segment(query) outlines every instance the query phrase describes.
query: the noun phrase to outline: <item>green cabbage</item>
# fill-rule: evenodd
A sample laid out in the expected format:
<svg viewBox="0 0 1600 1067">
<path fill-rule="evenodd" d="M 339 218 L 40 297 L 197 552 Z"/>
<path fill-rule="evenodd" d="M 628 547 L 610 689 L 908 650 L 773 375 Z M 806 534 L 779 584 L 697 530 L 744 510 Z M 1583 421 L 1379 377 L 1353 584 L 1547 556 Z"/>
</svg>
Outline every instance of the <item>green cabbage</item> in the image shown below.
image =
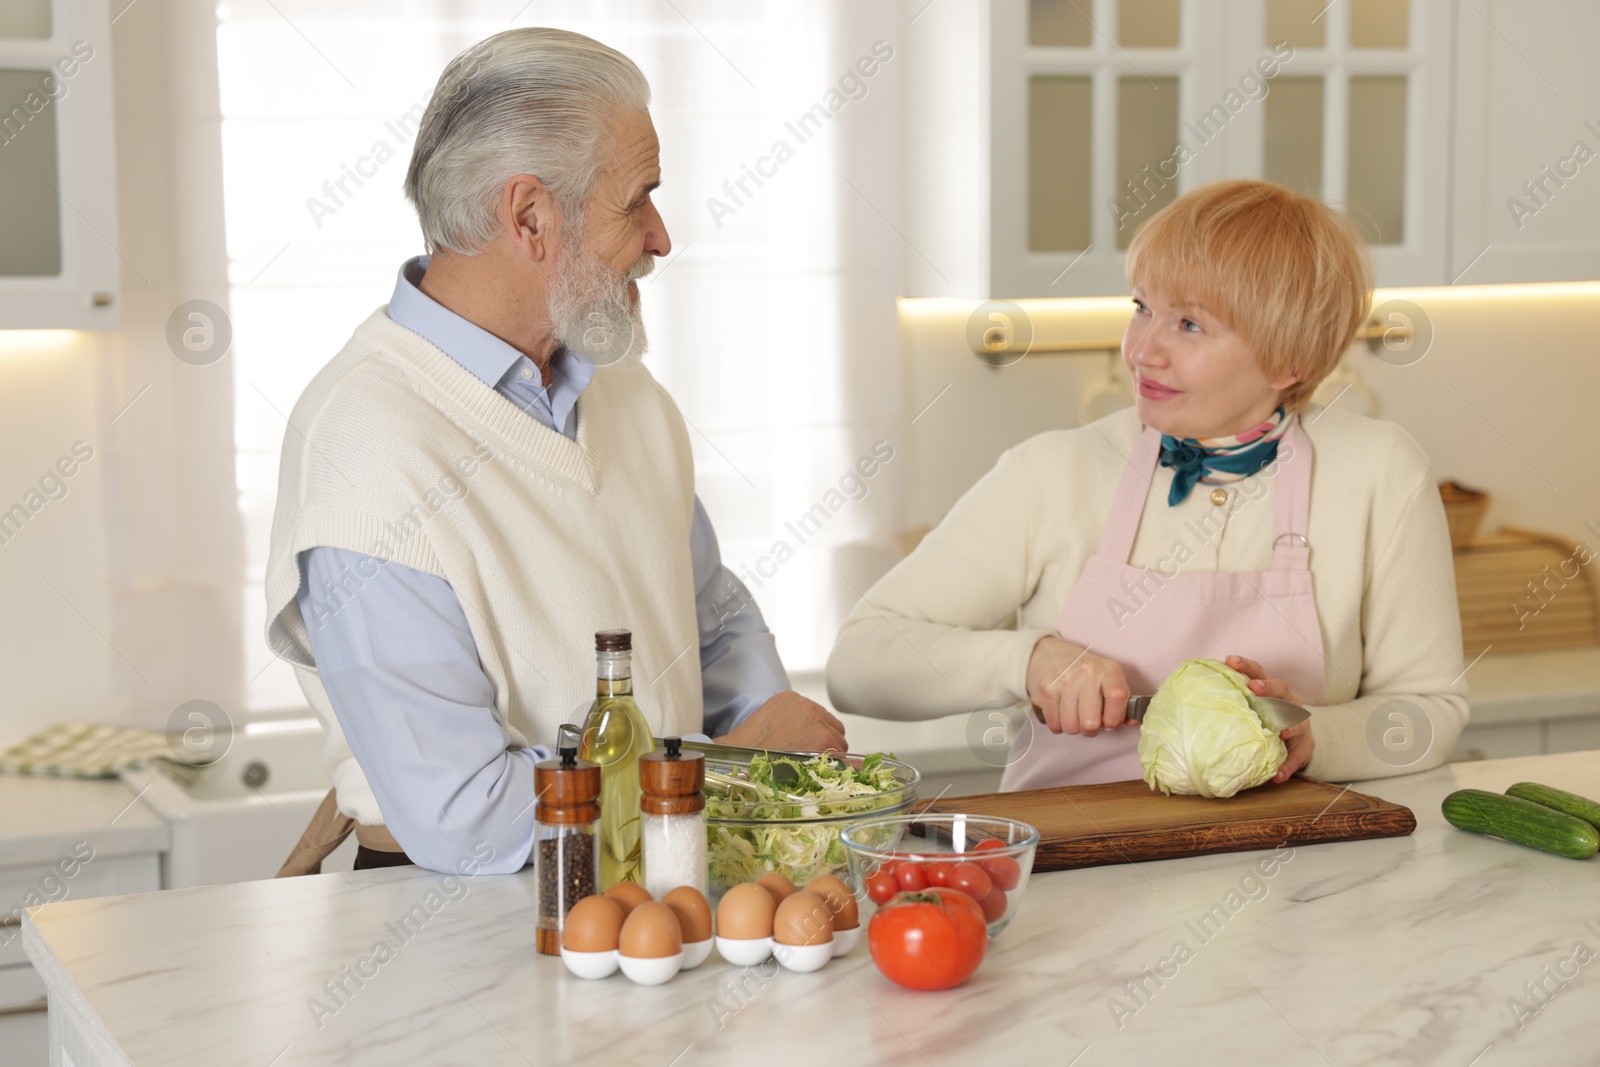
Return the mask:
<svg viewBox="0 0 1600 1067">
<path fill-rule="evenodd" d="M 1141 722 L 1138 749 L 1146 783 L 1164 793 L 1226 798 L 1271 779 L 1286 759 L 1286 746 L 1257 710 L 1245 675 L 1216 660 L 1190 659 L 1173 672 L 1158 688 Z"/>
</svg>

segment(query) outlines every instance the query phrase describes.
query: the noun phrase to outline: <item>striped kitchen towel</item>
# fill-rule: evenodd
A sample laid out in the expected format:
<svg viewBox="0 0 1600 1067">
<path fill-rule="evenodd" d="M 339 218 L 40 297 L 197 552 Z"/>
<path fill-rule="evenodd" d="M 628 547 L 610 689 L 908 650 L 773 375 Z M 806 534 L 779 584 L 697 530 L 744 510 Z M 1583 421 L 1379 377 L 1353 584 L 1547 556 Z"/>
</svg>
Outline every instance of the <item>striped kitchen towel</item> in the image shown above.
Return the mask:
<svg viewBox="0 0 1600 1067">
<path fill-rule="evenodd" d="M 181 758 L 181 746 L 172 745 L 164 733 L 154 730 L 99 724 L 63 722 L 55 724 L 0 752 L 0 773 L 77 778 L 112 778 L 125 769 L 143 767 L 155 760 L 164 760 L 173 764 L 208 763 L 209 759 Z"/>
</svg>

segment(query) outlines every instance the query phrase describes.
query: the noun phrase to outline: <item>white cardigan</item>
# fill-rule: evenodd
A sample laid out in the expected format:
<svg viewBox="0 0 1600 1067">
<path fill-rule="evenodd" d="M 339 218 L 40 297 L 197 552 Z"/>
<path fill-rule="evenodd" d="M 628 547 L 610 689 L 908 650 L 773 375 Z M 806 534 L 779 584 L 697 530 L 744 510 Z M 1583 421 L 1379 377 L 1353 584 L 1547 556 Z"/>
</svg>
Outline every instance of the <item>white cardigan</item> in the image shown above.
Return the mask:
<svg viewBox="0 0 1600 1067">
<path fill-rule="evenodd" d="M 1054 631 L 1061 609 L 1100 540 L 1123 463 L 1144 428 L 1130 407 L 1082 428 L 1039 434 L 1005 453 L 911 554 L 874 585 L 846 618 L 826 668 L 830 699 L 840 711 L 889 719 L 925 719 L 1027 703 L 1026 667 L 1035 642 Z M 1326 660 L 1325 706 L 1314 708 L 1315 749 L 1306 773 L 1322 780 L 1349 781 L 1431 769 L 1446 760 L 1468 718 L 1467 693 L 1448 529 L 1433 470 L 1420 446 L 1398 425 L 1313 406 L 1300 414 L 1314 453 L 1309 522 L 1310 561 Z M 1237 500 L 1219 508 L 1203 483 L 1175 508 L 1166 503 L 1173 470 L 1156 468 L 1129 563 L 1152 568 L 1182 542 L 1194 553 L 1184 570 L 1239 572 L 1272 567 L 1272 479 L 1259 477 L 1227 487 Z"/>
</svg>

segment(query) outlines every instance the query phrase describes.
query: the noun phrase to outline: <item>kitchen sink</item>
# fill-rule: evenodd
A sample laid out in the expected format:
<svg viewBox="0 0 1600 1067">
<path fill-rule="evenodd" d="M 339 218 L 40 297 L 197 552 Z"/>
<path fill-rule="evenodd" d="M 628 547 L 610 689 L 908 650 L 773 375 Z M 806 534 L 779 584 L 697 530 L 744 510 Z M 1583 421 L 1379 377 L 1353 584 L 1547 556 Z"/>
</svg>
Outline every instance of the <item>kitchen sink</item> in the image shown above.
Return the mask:
<svg viewBox="0 0 1600 1067">
<path fill-rule="evenodd" d="M 143 769 L 124 771 L 121 779 L 169 824 L 171 844 L 163 859 L 162 888 L 180 888 L 274 877 L 331 786 L 320 759 L 325 733 L 318 719 L 307 713 L 250 719 L 237 729 L 224 756 L 205 768 L 190 768 L 159 762 Z M 356 844 L 353 834 L 323 864 L 323 872 L 352 869 Z"/>
</svg>

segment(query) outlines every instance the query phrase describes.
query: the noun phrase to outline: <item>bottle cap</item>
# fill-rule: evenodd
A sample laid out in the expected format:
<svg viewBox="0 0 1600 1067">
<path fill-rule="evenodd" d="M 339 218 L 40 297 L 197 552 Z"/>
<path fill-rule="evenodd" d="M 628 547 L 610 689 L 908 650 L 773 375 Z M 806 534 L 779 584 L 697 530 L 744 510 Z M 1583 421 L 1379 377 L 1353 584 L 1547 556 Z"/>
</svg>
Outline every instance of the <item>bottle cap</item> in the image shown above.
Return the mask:
<svg viewBox="0 0 1600 1067">
<path fill-rule="evenodd" d="M 627 629 L 613 629 L 595 632 L 595 646 L 597 652 L 618 651 L 631 651 L 631 631 Z"/>
<path fill-rule="evenodd" d="M 684 752 L 679 737 L 664 738 L 665 750 L 646 753 L 640 757 L 641 812 L 653 815 L 681 815 L 694 814 L 704 809 L 704 787 L 705 761 L 703 753 L 692 749 Z"/>
<path fill-rule="evenodd" d="M 594 822 L 600 817 L 599 797 L 601 786 L 601 771 L 598 765 L 577 759 L 577 747 L 564 744 L 559 750 L 558 759 L 541 761 L 535 765 L 535 783 L 537 795 L 536 821 L 548 825 L 582 825 Z"/>
</svg>

